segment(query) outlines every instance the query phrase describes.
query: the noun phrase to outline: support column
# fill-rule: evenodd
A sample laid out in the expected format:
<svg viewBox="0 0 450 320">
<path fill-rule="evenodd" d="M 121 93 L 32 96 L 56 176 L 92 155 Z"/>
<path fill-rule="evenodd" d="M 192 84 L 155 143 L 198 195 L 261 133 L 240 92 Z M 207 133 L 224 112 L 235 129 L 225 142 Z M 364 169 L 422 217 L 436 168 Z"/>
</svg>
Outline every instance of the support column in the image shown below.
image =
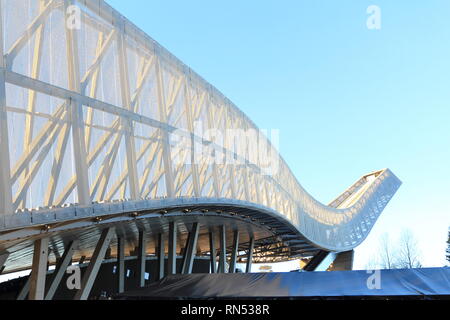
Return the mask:
<svg viewBox="0 0 450 320">
<path fill-rule="evenodd" d="M 35 241 L 34 248 L 33 261 L 32 270 L 30 276 L 30 285 L 29 300 L 43 300 L 45 292 L 45 282 L 47 270 L 48 254 L 48 250 L 49 238 L 44 238 Z"/>
<path fill-rule="evenodd" d="M 4 224 L 4 215 L 13 214 L 14 210 L 13 208 L 11 178 L 9 144 L 8 127 L 6 103 L 6 91 L 5 68 L 7 67 L 4 59 L 3 44 L 0 47 L 0 122 L 0 218 L 0 226 Z M 3 43 L 3 33 L 2 12 L 0 7 L 0 43 Z"/>
<path fill-rule="evenodd" d="M 70 264 L 71 264 L 73 255 L 78 245 L 78 240 L 70 242 L 66 249 L 55 270 L 52 277 L 52 281 L 50 286 L 45 297 L 45 300 L 52 300 L 61 281 Z"/>
<path fill-rule="evenodd" d="M 122 128 L 125 128 L 125 137 L 128 174 L 131 198 L 136 200 L 139 196 L 139 187 L 137 170 L 136 151 L 134 139 L 134 134 L 133 123 L 130 119 L 121 118 Z M 117 32 L 117 40 L 119 64 L 119 70 L 121 90 L 122 104 L 128 111 L 134 112 L 131 105 L 130 87 L 126 43 L 125 45 L 124 34 L 125 30 L 123 24 L 121 24 L 122 30 Z"/>
<path fill-rule="evenodd" d="M 211 231 L 209 234 L 210 248 L 210 257 L 211 273 L 215 273 L 217 272 L 216 259 L 217 250 L 216 249 L 216 244 L 215 242 L 216 236 L 214 231 Z"/>
<path fill-rule="evenodd" d="M 236 271 L 237 257 L 238 253 L 239 241 L 239 236 L 240 234 L 238 230 L 237 229 L 234 233 L 233 242 L 233 247 L 232 251 L 230 264 L 230 268 L 229 272 L 231 273 L 235 273 Z"/>
<path fill-rule="evenodd" d="M 192 107 L 192 103 L 189 85 L 188 77 L 185 77 L 184 84 L 184 102 L 185 111 L 187 122 L 188 129 L 190 133 L 194 133 L 195 130 L 194 125 L 194 119 Z M 201 197 L 199 178 L 198 169 L 198 165 L 195 153 L 195 140 L 193 134 L 191 136 L 191 150 L 190 148 L 191 156 L 190 158 L 191 162 L 191 171 L 193 186 L 193 190 L 195 197 Z"/>
<path fill-rule="evenodd" d="M 187 258 L 186 252 L 188 251 L 190 240 L 192 236 L 192 234 L 193 233 L 189 232 L 187 237 L 185 243 L 184 247 L 181 248 L 181 253 L 180 253 L 182 256 L 181 266 L 179 269 L 179 273 L 182 274 L 183 274 L 186 267 L 186 260 L 187 262 L 186 256 Z"/>
<path fill-rule="evenodd" d="M 221 273 L 226 273 L 225 265 L 226 259 L 226 230 L 224 225 L 223 224 L 220 228 L 219 232 L 220 234 L 220 250 L 219 265 L 218 272 Z"/>
<path fill-rule="evenodd" d="M 177 226 L 176 222 L 170 222 L 169 227 L 169 237 L 168 246 L 169 244 L 168 253 L 168 275 L 176 274 L 176 261 L 177 239 Z"/>
<path fill-rule="evenodd" d="M 83 277 L 80 290 L 78 290 L 73 300 L 87 300 L 101 265 L 104 259 L 107 250 L 111 241 L 114 236 L 114 228 L 108 228 L 103 231 L 99 240 L 97 244 L 94 252 L 88 267 Z"/>
<path fill-rule="evenodd" d="M 125 290 L 125 241 L 123 237 L 118 238 L 117 257 L 117 270 L 116 268 L 117 273 L 118 289 L 118 293 L 123 293 Z"/>
<path fill-rule="evenodd" d="M 158 280 L 160 280 L 164 278 L 165 272 L 164 274 L 165 255 L 164 238 L 164 234 L 162 233 L 161 232 L 158 236 L 158 245 L 157 243 L 158 248 L 157 252 L 158 260 Z"/>
<path fill-rule="evenodd" d="M 73 141 L 74 157 L 78 197 L 78 202 L 82 205 L 90 205 L 91 201 L 88 174 L 87 153 L 85 141 L 85 133 L 83 107 L 81 103 L 72 99 L 68 99 L 68 105 L 71 111 L 72 135 Z M 80 74 L 77 31 L 66 26 L 66 50 L 68 70 L 68 75 L 69 89 L 78 93 L 82 92 L 81 91 Z M 64 0 L 64 9 L 66 13 L 69 7 L 74 4 L 73 0 Z"/>
<path fill-rule="evenodd" d="M 184 257 L 185 264 L 184 262 L 182 273 L 185 274 L 191 274 L 192 272 L 193 264 L 195 256 L 197 249 L 197 244 L 199 232 L 199 223 L 194 223 L 192 229 L 190 233 L 189 238 L 186 249 L 185 250 L 185 259 Z"/>
<path fill-rule="evenodd" d="M 220 197 L 219 184 L 219 179 L 217 167 L 217 159 L 214 159 L 211 165 L 212 166 L 213 184 L 213 188 L 215 197 L 219 198 Z M 213 117 L 213 113 L 215 109 L 212 105 L 211 98 L 208 94 L 207 99 L 207 104 L 208 108 L 206 110 L 208 125 L 208 129 L 215 129 L 215 122 Z"/>
<path fill-rule="evenodd" d="M 27 110 L 29 113 L 26 117 L 24 140 L 24 153 L 29 153 L 33 138 L 33 131 L 35 119 L 34 114 L 36 108 L 37 96 L 38 96 L 37 91 L 29 90 L 28 97 L 28 103 Z M 31 78 L 35 79 L 39 78 L 40 69 L 42 57 L 43 35 L 44 34 L 45 22 L 43 22 L 37 29 L 35 33 L 34 46 L 32 62 Z M 27 191 L 29 189 L 31 182 L 27 177 L 29 174 L 29 169 L 28 165 L 24 170 L 24 172 L 21 178 L 21 186 L 22 184 Z M 39 14 L 42 14 L 45 9 L 45 0 L 39 0 Z M 16 205 L 26 208 L 26 203 L 27 195 L 25 194 L 22 200 Z M 29 39 L 30 43 L 33 40 Z"/>
<path fill-rule="evenodd" d="M 175 195 L 175 189 L 173 175 L 173 170 L 171 158 L 171 147 L 169 141 L 170 135 L 168 131 L 164 129 L 160 129 L 161 135 L 162 150 L 163 154 L 163 160 L 165 177 L 167 192 L 167 196 L 172 199 Z M 164 123 L 168 123 L 168 119 L 167 110 L 168 110 L 166 98 L 164 90 L 164 84 L 163 73 L 159 59 L 158 57 L 156 60 L 155 68 L 157 87 L 158 107 L 160 115 L 160 121 Z"/>
<path fill-rule="evenodd" d="M 250 246 L 248 252 L 247 258 L 246 273 L 251 273 L 252 262 L 253 258 L 254 246 L 255 243 L 253 235 L 250 239 Z"/>
<path fill-rule="evenodd" d="M 144 231 L 140 231 L 139 234 L 138 258 L 137 274 L 138 278 L 137 281 L 138 287 L 144 287 L 145 285 L 145 278 L 146 256 L 146 242 L 145 235 Z"/>
</svg>

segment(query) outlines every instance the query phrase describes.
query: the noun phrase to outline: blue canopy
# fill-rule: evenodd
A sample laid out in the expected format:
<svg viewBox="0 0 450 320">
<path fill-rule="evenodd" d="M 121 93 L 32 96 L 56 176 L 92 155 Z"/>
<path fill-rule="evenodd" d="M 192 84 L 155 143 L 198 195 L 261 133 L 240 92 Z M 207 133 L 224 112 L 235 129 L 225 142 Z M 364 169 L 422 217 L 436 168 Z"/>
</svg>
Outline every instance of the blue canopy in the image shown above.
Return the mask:
<svg viewBox="0 0 450 320">
<path fill-rule="evenodd" d="M 183 298 L 252 298 L 333 297 L 367 297 L 384 296 L 388 297 L 403 296 L 441 296 L 450 295 L 450 268 L 429 268 L 427 269 L 389 270 L 367 271 L 302 272 L 280 273 L 257 273 L 173 275 L 142 289 L 122 294 L 119 298 L 129 299 L 140 298 L 158 299 Z"/>
</svg>

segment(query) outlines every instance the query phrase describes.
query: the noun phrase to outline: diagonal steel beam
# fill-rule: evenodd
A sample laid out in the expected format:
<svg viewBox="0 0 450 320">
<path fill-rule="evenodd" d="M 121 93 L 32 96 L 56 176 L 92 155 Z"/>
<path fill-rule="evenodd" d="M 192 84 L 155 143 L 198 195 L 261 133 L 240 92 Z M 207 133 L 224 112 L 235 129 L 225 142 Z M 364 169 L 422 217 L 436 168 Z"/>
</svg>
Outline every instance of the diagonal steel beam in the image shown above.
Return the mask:
<svg viewBox="0 0 450 320">
<path fill-rule="evenodd" d="M 210 250 L 210 263 L 211 273 L 216 273 L 217 271 L 216 257 L 217 253 L 216 244 L 215 239 L 216 241 L 216 235 L 215 231 L 212 230 L 209 234 Z"/>
<path fill-rule="evenodd" d="M 153 56 L 152 56 L 145 66 L 141 73 L 137 83 L 136 89 L 132 97 L 131 104 L 131 109 L 135 112 L 137 112 L 138 103 L 140 95 L 151 69 L 153 66 L 155 61 L 155 57 Z"/>
<path fill-rule="evenodd" d="M 95 109 L 89 107 L 87 111 L 86 124 L 86 149 L 89 154 L 90 151 L 92 135 L 92 130 L 91 126 L 93 122 L 94 115 Z M 97 97 L 97 91 L 100 71 L 98 66 L 93 73 L 92 78 L 92 83 L 90 88 L 89 97 Z M 96 52 L 96 56 L 99 56 L 101 52 L 100 52 L 103 45 L 104 39 L 104 32 L 99 32 Z M 86 89 L 83 89 L 82 92 L 86 92 Z"/>
<path fill-rule="evenodd" d="M 29 40 L 34 34 L 42 25 L 45 21 L 45 20 L 53 9 L 55 5 L 55 1 L 51 0 L 40 13 L 30 24 L 25 30 L 21 36 L 16 41 L 11 47 L 6 54 L 6 65 L 10 70 L 12 67 L 13 61 L 22 48 L 26 45 Z"/>
<path fill-rule="evenodd" d="M 35 138 L 31 146 L 28 150 L 28 152 L 23 154 L 16 164 L 12 170 L 11 177 L 11 181 L 14 182 L 16 181 L 31 161 L 35 155 L 40 149 L 42 144 L 47 140 L 49 132 L 52 132 L 59 123 L 59 120 L 63 119 L 65 115 L 65 108 L 66 104 L 64 102 L 55 112 L 53 115 L 54 121 L 48 121 L 43 127 L 39 133 Z"/>
<path fill-rule="evenodd" d="M 63 125 L 60 124 L 54 128 L 54 129 L 50 134 L 42 147 L 40 152 L 38 156 L 32 166 L 30 171 L 26 174 L 14 200 L 14 208 L 18 208 L 20 203 L 24 203 L 26 198 L 26 194 L 32 181 L 38 172 L 42 165 L 50 150 L 58 136 L 59 131 Z"/>
<path fill-rule="evenodd" d="M 50 182 L 46 193 L 44 202 L 46 206 L 52 205 L 54 200 L 56 189 L 58 183 L 58 179 L 60 175 L 64 158 L 66 154 L 65 153 L 70 136 L 70 130 L 71 126 L 68 124 L 66 124 L 59 138 L 57 149 L 55 153 L 50 178 Z"/>
<path fill-rule="evenodd" d="M 49 287 L 46 295 L 44 300 L 52 300 L 61 281 L 64 275 L 72 261 L 73 254 L 77 248 L 79 241 L 75 240 L 70 242 L 65 251 L 60 261 L 53 274 L 51 283 Z"/>
<path fill-rule="evenodd" d="M 219 264 L 219 268 L 218 272 L 221 273 L 226 273 L 225 265 L 226 261 L 226 230 L 224 225 L 223 225 L 219 227 L 220 243 L 220 251 Z"/>
<path fill-rule="evenodd" d="M 29 276 L 27 280 L 21 290 L 20 290 L 18 295 L 16 299 L 19 301 L 22 301 L 26 299 L 29 293 L 30 287 L 30 281 L 31 277 Z"/>
<path fill-rule="evenodd" d="M 194 260 L 197 249 L 197 245 L 200 227 L 199 229 L 199 223 L 194 223 L 192 227 L 192 229 L 189 235 L 187 246 L 185 249 L 184 263 L 182 273 L 185 274 L 190 274 L 192 273 L 193 265 Z"/>
<path fill-rule="evenodd" d="M 92 200 L 97 196 L 97 201 L 103 201 L 104 193 L 106 192 L 106 188 L 109 182 L 109 178 L 114 165 L 114 162 L 118 152 L 122 139 L 122 134 L 118 132 L 109 148 L 104 158 L 100 168 L 94 181 L 92 186 L 91 195 Z"/>
<path fill-rule="evenodd" d="M 87 300 L 96 278 L 101 265 L 104 259 L 105 255 L 110 243 L 114 236 L 114 227 L 109 227 L 111 228 L 104 229 L 97 244 L 94 252 L 91 259 L 88 267 L 83 277 L 81 284 L 81 289 L 77 291 L 75 295 L 74 300 Z"/>
<path fill-rule="evenodd" d="M 116 34 L 116 29 L 113 29 L 109 34 L 104 42 L 102 41 L 100 44 L 100 48 L 97 48 L 96 57 L 94 61 L 86 72 L 82 79 L 81 80 L 81 88 L 83 92 L 87 87 L 88 83 L 94 76 L 99 67 L 100 64 L 107 51 L 115 38 Z"/>
<path fill-rule="evenodd" d="M 237 229 L 234 233 L 233 240 L 233 246 L 231 255 L 230 266 L 230 273 L 234 273 L 236 272 L 236 268 L 237 258 L 239 247 L 239 238 L 240 234 L 238 230 Z"/>
</svg>

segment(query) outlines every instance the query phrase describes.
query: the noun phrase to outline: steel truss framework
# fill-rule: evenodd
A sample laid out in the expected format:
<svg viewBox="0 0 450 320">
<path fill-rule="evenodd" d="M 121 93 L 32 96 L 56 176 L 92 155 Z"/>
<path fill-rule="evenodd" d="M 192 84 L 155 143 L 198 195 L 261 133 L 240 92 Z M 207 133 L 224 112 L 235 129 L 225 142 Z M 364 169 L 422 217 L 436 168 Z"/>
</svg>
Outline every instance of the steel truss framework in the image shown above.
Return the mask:
<svg viewBox="0 0 450 320">
<path fill-rule="evenodd" d="M 257 130 L 256 126 L 222 94 L 104 2 L 100 0 L 1 0 L 0 63 L 0 226 L 2 241 L 14 239 L 24 228 L 86 218 L 104 216 L 171 207 L 192 207 L 199 203 L 205 208 L 251 208 L 256 220 L 258 211 L 276 225 L 289 229 L 289 234 L 300 237 L 315 248 L 337 252 L 350 251 L 365 239 L 379 215 L 399 187 L 401 183 L 389 169 L 366 175 L 328 206 L 319 203 L 304 190 L 267 138 L 259 135 L 258 140 L 267 152 L 263 156 L 251 157 L 252 145 L 237 150 L 234 146 L 236 137 L 227 137 L 227 129 Z M 287 237 L 282 244 L 276 241 L 242 255 L 254 258 L 266 251 L 274 256 L 290 245 Z M 205 129 L 215 129 L 225 134 L 223 146 L 198 135 L 194 126 L 200 122 Z M 234 164 L 210 163 L 211 154 L 235 160 Z M 233 265 L 239 253 L 239 233 L 232 249 Z M 129 204 L 138 202 L 144 206 L 127 209 Z M 267 168 L 276 165 L 277 170 L 267 175 Z M 195 151 L 198 146 L 208 151 L 200 154 Z M 257 246 L 253 239 L 245 245 Z M 70 24 L 79 15 L 81 21 Z M 8 249 L 0 244 L 0 251 Z M 189 271 L 189 263 L 183 270 Z"/>
</svg>

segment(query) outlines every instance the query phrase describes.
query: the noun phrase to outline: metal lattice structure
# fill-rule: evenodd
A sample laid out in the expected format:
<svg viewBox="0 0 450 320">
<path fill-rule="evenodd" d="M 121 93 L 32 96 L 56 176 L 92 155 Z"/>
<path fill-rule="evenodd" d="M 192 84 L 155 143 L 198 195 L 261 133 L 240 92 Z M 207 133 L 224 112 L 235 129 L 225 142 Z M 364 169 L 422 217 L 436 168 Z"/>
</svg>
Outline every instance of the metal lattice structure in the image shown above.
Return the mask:
<svg viewBox="0 0 450 320">
<path fill-rule="evenodd" d="M 267 214 L 316 248 L 339 252 L 351 250 L 365 239 L 379 215 L 401 184 L 390 170 L 382 170 L 365 176 L 328 206 L 319 203 L 304 190 L 281 157 L 265 136 L 259 135 L 258 140 L 267 152 L 263 156 L 251 157 L 252 145 L 247 145 L 236 152 L 235 137 L 225 137 L 223 146 L 196 134 L 195 123 L 202 123 L 205 128 L 225 132 L 229 129 L 258 130 L 251 120 L 217 90 L 113 9 L 102 0 L 1 0 L 0 90 L 0 228 L 3 232 L 0 241 L 13 241 L 21 229 L 92 217 L 102 217 L 138 211 L 178 208 L 232 207 L 235 212 L 241 209 Z M 210 154 L 234 160 L 235 164 L 209 163 Z M 208 152 L 197 154 L 194 146 L 200 146 Z M 277 170 L 269 174 L 267 168 L 276 165 Z M 8 249 L 7 242 L 0 243 L 1 249 Z M 79 14 L 80 21 L 68 21 Z M 272 242 L 268 251 L 275 256 Z"/>
</svg>

